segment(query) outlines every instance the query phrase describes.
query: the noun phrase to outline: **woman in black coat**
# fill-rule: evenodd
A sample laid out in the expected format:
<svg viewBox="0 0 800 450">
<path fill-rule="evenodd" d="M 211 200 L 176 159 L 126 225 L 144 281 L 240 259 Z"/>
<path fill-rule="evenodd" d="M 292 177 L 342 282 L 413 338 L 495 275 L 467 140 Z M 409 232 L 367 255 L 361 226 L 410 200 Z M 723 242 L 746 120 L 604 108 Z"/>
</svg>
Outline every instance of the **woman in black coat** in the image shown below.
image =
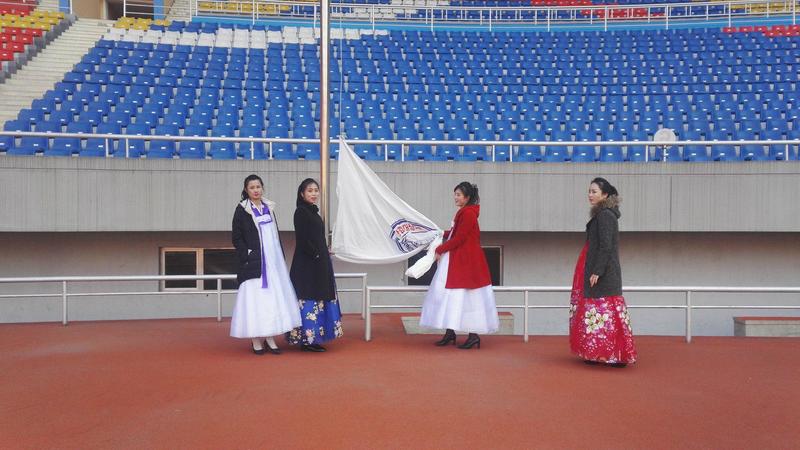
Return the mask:
<svg viewBox="0 0 800 450">
<path fill-rule="evenodd" d="M 300 344 L 303 351 L 322 352 L 326 349 L 320 344 L 342 336 L 341 313 L 337 298 L 332 263 L 326 242 L 325 227 L 316 205 L 319 195 L 319 186 L 315 180 L 308 178 L 299 185 L 297 196 L 297 208 L 294 215 L 296 245 L 290 272 L 290 276 L 298 298 L 302 322 L 302 326 L 291 331 L 288 335 L 289 343 Z"/>
<path fill-rule="evenodd" d="M 619 209 L 620 199 L 616 188 L 603 178 L 595 178 L 590 184 L 588 196 L 591 207 L 591 218 L 586 226 L 587 240 L 577 262 L 573 278 L 570 313 L 570 350 L 589 364 L 606 363 L 618 368 L 637 361 L 628 311 L 622 292 L 621 270 L 619 256 L 619 238 L 618 221 L 621 216 Z"/>
<path fill-rule="evenodd" d="M 263 181 L 254 173 L 245 179 L 240 203 L 236 207 L 232 223 L 232 240 L 239 264 L 237 280 L 239 284 L 236 301 L 232 314 L 230 336 L 238 338 L 251 339 L 253 353 L 263 354 L 267 351 L 274 354 L 281 353 L 272 337 L 290 331 L 302 323 L 296 307 L 297 300 L 284 259 L 275 218 L 275 203 L 263 197 Z"/>
</svg>

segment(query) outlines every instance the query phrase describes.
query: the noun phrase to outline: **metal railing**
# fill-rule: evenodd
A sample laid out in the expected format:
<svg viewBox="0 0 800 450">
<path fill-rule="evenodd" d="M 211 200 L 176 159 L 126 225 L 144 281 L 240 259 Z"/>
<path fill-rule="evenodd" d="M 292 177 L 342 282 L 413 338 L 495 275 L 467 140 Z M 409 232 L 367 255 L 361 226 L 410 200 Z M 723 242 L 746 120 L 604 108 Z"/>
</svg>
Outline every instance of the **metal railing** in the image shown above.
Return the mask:
<svg viewBox="0 0 800 450">
<path fill-rule="evenodd" d="M 221 303 L 223 294 L 235 294 L 237 290 L 228 290 L 222 289 L 222 280 L 236 280 L 236 275 L 228 274 L 220 275 L 154 275 L 132 276 L 90 276 L 18 277 L 0 278 L 0 284 L 61 283 L 61 290 L 57 293 L 34 293 L 0 294 L 0 300 L 6 299 L 35 298 L 61 298 L 62 308 L 62 325 L 68 325 L 69 299 L 77 297 L 147 296 L 196 295 L 216 295 L 216 317 L 218 322 L 222 320 L 222 308 Z M 184 281 L 187 280 L 201 281 L 206 280 L 216 280 L 216 290 L 199 290 L 195 289 L 177 290 L 115 292 L 70 292 L 68 288 L 70 283 L 114 282 L 165 281 Z M 361 288 L 352 288 L 336 289 L 340 293 L 351 293 L 360 292 L 362 296 L 362 305 L 366 304 L 367 282 L 367 273 L 336 273 L 335 278 L 340 279 L 361 279 Z M 363 319 L 366 311 L 362 309 L 361 314 Z"/>
<path fill-rule="evenodd" d="M 456 6 L 436 4 L 432 2 L 416 2 L 412 4 L 360 4 L 344 2 L 330 4 L 333 20 L 368 24 L 374 28 L 378 24 L 424 24 L 429 27 L 455 25 L 488 28 L 507 25 L 528 25 L 545 26 L 548 30 L 555 25 L 587 25 L 607 29 L 615 24 L 635 22 L 649 24 L 661 24 L 668 29 L 671 22 L 690 21 L 722 21 L 730 26 L 734 19 L 745 17 L 760 17 L 791 16 L 792 24 L 796 23 L 797 1 L 736 0 L 732 1 L 681 2 L 669 3 L 649 3 L 630 5 L 528 6 Z M 319 21 L 319 7 L 315 2 L 249 0 L 190 0 L 193 17 L 220 17 L 246 20 L 254 23 L 259 20 L 276 17 L 312 21 L 315 26 Z"/>
<path fill-rule="evenodd" d="M 509 148 L 509 162 L 515 159 L 513 148 L 534 147 L 571 147 L 575 146 L 598 147 L 645 147 L 644 161 L 653 160 L 649 148 L 659 149 L 674 146 L 743 146 L 750 145 L 773 146 L 784 146 L 783 159 L 787 161 L 798 158 L 796 149 L 792 158 L 792 147 L 800 147 L 800 139 L 766 140 L 725 140 L 703 141 L 691 140 L 669 141 L 548 141 L 456 140 L 403 140 L 345 139 L 350 146 L 371 145 L 383 147 L 384 160 L 404 160 L 411 145 L 439 146 L 478 146 L 490 150 L 492 161 L 496 161 L 497 147 Z M 96 138 L 105 140 L 105 157 L 111 157 L 123 152 L 125 157 L 129 157 L 131 148 L 130 141 L 153 141 L 250 143 L 249 155 L 241 151 L 243 159 L 257 159 L 254 144 L 263 144 L 267 146 L 265 157 L 274 160 L 273 144 L 320 144 L 320 139 L 279 138 L 225 137 L 104 134 L 33 132 L 14 131 L 0 131 L 0 136 L 15 137 L 72 138 L 83 140 Z M 389 158 L 389 146 L 400 146 L 399 157 Z M 121 150 L 112 151 L 115 145 L 112 141 L 118 141 L 125 144 Z M 209 158 L 209 150 L 205 149 L 204 157 Z M 337 144 L 339 139 L 331 139 L 331 144 Z M 665 158 L 658 158 L 659 161 L 669 161 Z"/>
<path fill-rule="evenodd" d="M 177 0 L 166 0 L 160 5 L 154 5 L 152 1 L 138 0 L 122 0 L 123 12 L 123 17 L 146 18 L 151 18 L 155 20 L 163 19 L 178 20 L 191 20 L 192 14 L 193 1 L 189 0 L 184 2 Z"/>
<path fill-rule="evenodd" d="M 662 293 L 685 293 L 685 304 L 653 305 L 627 305 L 628 308 L 641 309 L 681 309 L 685 311 L 685 339 L 687 343 L 691 343 L 692 337 L 692 310 L 734 309 L 800 310 L 800 305 L 696 305 L 692 303 L 692 293 L 800 293 L 800 287 L 722 287 L 700 286 L 628 286 L 623 288 L 624 293 L 637 292 Z M 555 293 L 559 292 L 568 293 L 573 289 L 568 286 L 494 286 L 494 292 L 514 292 L 523 293 L 523 304 L 507 304 L 497 305 L 497 309 L 523 309 L 523 342 L 529 342 L 530 309 L 567 309 L 571 306 L 567 303 L 558 305 L 530 305 L 530 293 Z M 372 305 L 372 293 L 383 292 L 427 292 L 428 286 L 368 286 L 366 295 L 364 308 L 366 312 L 365 323 L 365 341 L 371 341 L 372 324 L 371 317 L 373 309 L 387 310 L 392 309 L 422 309 L 421 305 Z"/>
</svg>

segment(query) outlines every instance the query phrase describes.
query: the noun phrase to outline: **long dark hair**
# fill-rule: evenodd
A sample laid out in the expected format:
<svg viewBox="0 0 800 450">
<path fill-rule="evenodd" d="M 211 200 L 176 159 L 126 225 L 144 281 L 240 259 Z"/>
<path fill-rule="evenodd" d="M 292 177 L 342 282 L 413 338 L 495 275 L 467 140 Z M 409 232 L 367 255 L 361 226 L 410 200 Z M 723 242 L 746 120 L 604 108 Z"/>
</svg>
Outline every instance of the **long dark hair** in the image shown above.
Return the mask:
<svg viewBox="0 0 800 450">
<path fill-rule="evenodd" d="M 298 188 L 297 196 L 296 201 L 296 206 L 301 206 L 309 203 L 304 200 L 302 194 L 310 184 L 314 184 L 319 187 L 317 181 L 312 178 L 307 178 L 302 181 Z"/>
<path fill-rule="evenodd" d="M 610 197 L 614 196 L 618 196 L 619 194 L 616 188 L 609 182 L 604 178 L 600 177 L 597 177 L 592 180 L 590 184 L 596 184 L 600 188 L 601 192 L 609 196 Z"/>
<path fill-rule="evenodd" d="M 469 198 L 467 205 L 476 205 L 480 203 L 479 193 L 478 186 L 467 181 L 463 181 L 457 185 L 454 189 L 454 193 L 458 189 L 464 196 Z"/>
<path fill-rule="evenodd" d="M 243 185 L 243 189 L 241 195 L 241 200 L 245 200 L 249 198 L 248 194 L 247 193 L 247 187 L 249 182 L 256 180 L 261 184 L 263 190 L 264 182 L 258 175 L 252 174 L 245 178 Z"/>
</svg>

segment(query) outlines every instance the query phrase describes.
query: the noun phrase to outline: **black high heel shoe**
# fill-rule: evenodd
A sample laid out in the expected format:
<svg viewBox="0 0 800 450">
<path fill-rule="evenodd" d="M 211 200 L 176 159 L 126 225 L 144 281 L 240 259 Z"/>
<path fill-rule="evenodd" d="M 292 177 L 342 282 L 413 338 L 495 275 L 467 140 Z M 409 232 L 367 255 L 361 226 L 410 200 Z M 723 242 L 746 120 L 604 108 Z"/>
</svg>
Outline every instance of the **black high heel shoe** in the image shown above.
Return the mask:
<svg viewBox="0 0 800 450">
<path fill-rule="evenodd" d="M 269 346 L 265 339 L 263 344 L 264 348 L 264 352 L 268 352 L 272 354 L 277 355 L 281 354 L 283 352 L 277 347 L 273 348 Z"/>
<path fill-rule="evenodd" d="M 265 353 L 266 352 L 265 348 L 261 347 L 263 348 L 259 350 L 257 350 L 252 344 L 251 342 L 251 347 L 254 354 L 261 355 Z"/>
<path fill-rule="evenodd" d="M 435 343 L 436 346 L 445 346 L 449 344 L 451 341 L 455 346 L 456 344 L 456 335 L 453 329 L 447 329 L 442 339 L 436 342 Z"/>
<path fill-rule="evenodd" d="M 315 352 L 319 353 L 320 352 L 325 352 L 325 350 L 323 347 L 319 346 L 304 344 L 300 347 L 302 351 L 311 352 Z"/>
<path fill-rule="evenodd" d="M 480 350 L 480 339 L 478 335 L 474 333 L 469 333 L 468 339 L 462 344 L 457 347 L 463 349 L 471 349 L 474 345 Z"/>
</svg>

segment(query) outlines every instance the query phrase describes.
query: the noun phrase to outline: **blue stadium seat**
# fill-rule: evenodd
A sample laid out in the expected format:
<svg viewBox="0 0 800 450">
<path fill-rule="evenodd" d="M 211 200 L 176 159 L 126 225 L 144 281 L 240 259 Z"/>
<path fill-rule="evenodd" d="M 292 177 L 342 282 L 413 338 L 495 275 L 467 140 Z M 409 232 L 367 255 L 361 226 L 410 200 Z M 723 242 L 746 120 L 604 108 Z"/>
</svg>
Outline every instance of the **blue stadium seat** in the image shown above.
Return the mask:
<svg viewBox="0 0 800 450">
<path fill-rule="evenodd" d="M 567 146 L 557 146 L 547 145 L 545 149 L 544 155 L 542 159 L 543 162 L 565 162 L 570 160 L 569 147 Z M 551 141 L 562 142 L 567 142 L 571 141 L 569 132 L 558 130 L 551 130 Z"/>
<path fill-rule="evenodd" d="M 147 158 L 172 158 L 176 152 L 176 141 L 170 140 L 152 140 L 149 145 L 149 148 L 147 154 Z M 180 132 L 178 127 L 174 125 L 163 124 L 156 127 L 154 131 L 154 135 L 167 136 L 179 136 Z"/>
<path fill-rule="evenodd" d="M 711 147 L 711 159 L 714 161 L 740 161 L 739 155 L 737 154 L 735 146 L 731 145 L 715 145 Z"/>
<path fill-rule="evenodd" d="M 96 138 L 90 138 L 86 140 L 85 146 L 80 152 L 81 156 L 101 157 L 114 154 L 116 149 L 114 140 L 110 139 Z M 121 134 L 121 126 L 115 123 L 105 122 L 97 126 L 96 134 Z M 124 151 L 121 155 L 124 156 Z"/>
<path fill-rule="evenodd" d="M 571 158 L 573 162 L 593 162 L 597 161 L 597 152 L 595 146 L 578 145 L 574 147 Z"/>
<path fill-rule="evenodd" d="M 14 155 L 23 155 L 28 156 L 33 155 L 39 152 L 44 152 L 49 150 L 49 138 L 45 137 L 28 137 L 21 137 L 19 145 L 14 146 L 7 151 L 7 154 Z M 33 131 L 46 133 L 51 132 L 61 132 L 61 124 L 50 122 L 41 122 L 36 124 Z"/>
<path fill-rule="evenodd" d="M 747 161 L 764 161 L 769 159 L 766 151 L 764 145 L 748 144 L 740 147 L 740 159 Z"/>
<path fill-rule="evenodd" d="M 29 123 L 17 120 L 13 120 L 5 123 L 3 129 L 5 131 L 31 131 L 31 126 Z M 0 136 L 0 152 L 7 152 L 15 146 L 15 138 L 8 136 Z"/>
<path fill-rule="evenodd" d="M 127 139 L 123 141 L 114 156 L 138 158 L 142 156 L 146 153 L 146 141 L 139 139 Z M 137 123 L 131 124 L 126 128 L 125 133 L 129 135 L 148 136 L 152 134 L 152 127 L 147 123 L 139 123 L 137 115 Z"/>
<path fill-rule="evenodd" d="M 711 160 L 708 155 L 708 151 L 705 145 L 688 145 L 683 148 L 683 156 L 685 161 L 694 162 L 707 162 Z"/>
<path fill-rule="evenodd" d="M 239 144 L 239 155 L 245 159 L 266 159 L 268 155 L 267 154 L 264 143 L 258 142 L 243 142 Z M 239 137 L 264 138 L 264 133 L 260 127 L 250 126 L 252 127 L 243 127 L 239 132 Z"/>
<path fill-rule="evenodd" d="M 667 147 L 659 146 L 654 147 L 653 157 L 653 161 L 657 161 L 678 162 L 683 161 L 684 158 L 681 153 L 680 147 L 673 145 Z"/>
<path fill-rule="evenodd" d="M 54 138 L 52 145 L 44 152 L 45 156 L 70 156 L 74 154 L 79 154 L 82 149 L 81 140 L 78 138 L 65 138 Z M 74 122 L 68 125 L 66 131 L 68 133 L 78 133 L 89 134 L 93 132 L 91 125 L 87 123 Z"/>
</svg>

